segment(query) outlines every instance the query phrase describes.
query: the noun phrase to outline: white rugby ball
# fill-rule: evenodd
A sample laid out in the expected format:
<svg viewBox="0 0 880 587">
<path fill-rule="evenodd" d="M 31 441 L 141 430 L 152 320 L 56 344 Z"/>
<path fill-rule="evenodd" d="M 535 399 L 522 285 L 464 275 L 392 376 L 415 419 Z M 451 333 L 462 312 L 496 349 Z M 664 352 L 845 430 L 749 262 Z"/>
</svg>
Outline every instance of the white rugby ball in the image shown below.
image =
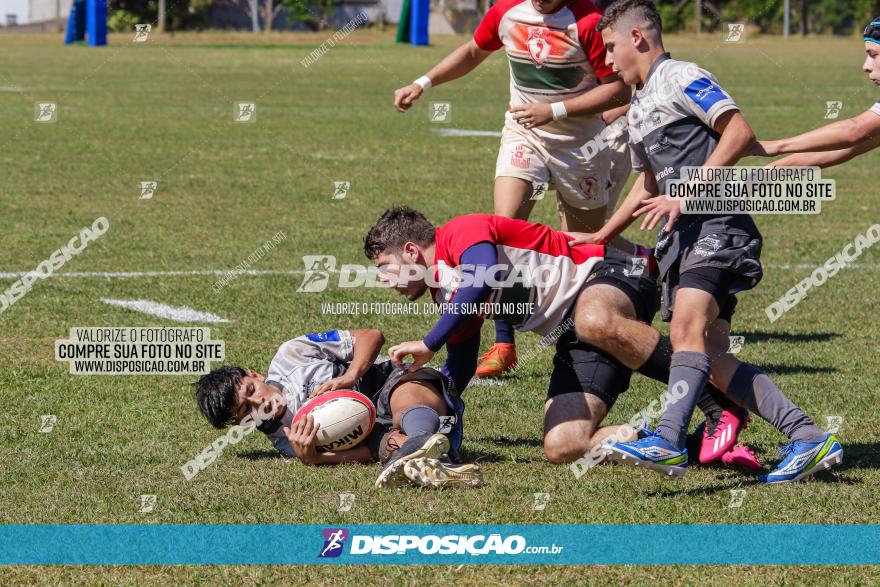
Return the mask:
<svg viewBox="0 0 880 587">
<path fill-rule="evenodd" d="M 320 426 L 316 438 L 316 449 L 320 452 L 337 452 L 347 450 L 357 445 L 365 439 L 374 425 L 376 412 L 373 403 L 363 394 L 349 390 L 338 390 L 322 394 L 303 405 L 294 417 L 294 423 L 309 413 Z"/>
</svg>

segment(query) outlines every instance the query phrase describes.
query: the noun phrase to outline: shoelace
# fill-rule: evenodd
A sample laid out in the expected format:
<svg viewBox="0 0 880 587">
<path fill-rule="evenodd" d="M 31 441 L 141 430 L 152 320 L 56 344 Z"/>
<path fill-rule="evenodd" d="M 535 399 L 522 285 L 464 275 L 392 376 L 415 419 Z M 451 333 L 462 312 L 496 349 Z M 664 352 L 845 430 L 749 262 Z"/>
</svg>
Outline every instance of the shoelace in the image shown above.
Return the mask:
<svg viewBox="0 0 880 587">
<path fill-rule="evenodd" d="M 784 459 L 792 453 L 801 443 L 799 441 L 795 441 L 787 445 L 782 446 L 778 448 L 776 453 L 778 457 Z"/>
</svg>

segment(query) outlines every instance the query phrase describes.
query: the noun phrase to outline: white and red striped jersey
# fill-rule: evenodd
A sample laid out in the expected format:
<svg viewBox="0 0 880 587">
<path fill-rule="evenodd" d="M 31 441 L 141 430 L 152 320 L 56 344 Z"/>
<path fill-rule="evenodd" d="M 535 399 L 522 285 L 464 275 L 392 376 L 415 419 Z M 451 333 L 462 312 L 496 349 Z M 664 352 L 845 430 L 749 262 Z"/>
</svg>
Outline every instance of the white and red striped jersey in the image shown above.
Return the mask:
<svg viewBox="0 0 880 587">
<path fill-rule="evenodd" d="M 601 35 L 595 28 L 602 15 L 602 10 L 589 0 L 573 0 L 553 14 L 542 14 L 535 9 L 530 0 L 500 0 L 487 12 L 474 34 L 474 40 L 479 47 L 490 52 L 504 48 L 509 61 L 510 73 L 510 105 L 518 105 L 528 103 L 550 103 L 574 97 L 596 87 L 599 79 L 613 74 L 612 69 L 605 63 L 606 54 Z M 549 123 L 532 130 L 542 139 L 568 141 L 585 137 L 584 142 L 604 128 L 599 115 L 575 117 Z"/>
<path fill-rule="evenodd" d="M 490 300 L 498 306 L 521 309 L 528 306 L 530 312 L 514 314 L 504 313 L 491 317 L 506 319 L 519 330 L 548 335 L 562 323 L 596 263 L 603 259 L 606 250 L 603 245 L 569 245 L 572 237 L 542 224 L 487 214 L 473 214 L 456 217 L 435 230 L 435 283 L 439 286 L 431 288 L 432 298 L 439 304 L 450 303 L 461 281 L 461 273 L 458 269 L 462 254 L 470 247 L 482 242 L 494 243 L 497 253 L 497 262 L 502 267 L 497 280 L 505 284 L 496 288 Z M 482 322 L 476 320 L 468 324 L 467 332 L 456 333 L 451 342 L 468 337 Z M 520 275 L 534 279 L 519 279 Z"/>
</svg>

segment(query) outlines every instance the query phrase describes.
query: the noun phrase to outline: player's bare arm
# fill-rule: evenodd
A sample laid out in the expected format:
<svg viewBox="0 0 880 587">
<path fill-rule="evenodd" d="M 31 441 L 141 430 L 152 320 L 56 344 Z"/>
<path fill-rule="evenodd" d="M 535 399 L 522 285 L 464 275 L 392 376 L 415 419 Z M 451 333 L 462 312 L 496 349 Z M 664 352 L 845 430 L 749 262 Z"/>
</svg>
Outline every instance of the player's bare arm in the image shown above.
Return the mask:
<svg viewBox="0 0 880 587">
<path fill-rule="evenodd" d="M 621 106 L 607 110 L 602 113 L 602 118 L 606 125 L 610 125 L 622 117 L 626 116 L 629 109 L 629 101 L 627 103 Z"/>
<path fill-rule="evenodd" d="M 836 122 L 793 137 L 776 140 L 758 142 L 751 154 L 768 157 L 792 153 L 835 151 L 860 148 L 867 150 L 877 146 L 880 135 L 880 116 L 871 111 L 866 111 L 852 118 Z"/>
<path fill-rule="evenodd" d="M 631 97 L 631 89 L 621 81 L 617 75 L 613 74 L 600 79 L 600 85 L 578 96 L 562 102 L 567 117 L 581 116 L 598 114 L 608 110 L 619 108 L 628 104 Z M 541 126 L 554 120 L 553 106 L 548 103 L 528 103 L 511 107 L 512 115 L 517 122 L 527 128 Z"/>
<path fill-rule="evenodd" d="M 341 375 L 329 380 L 316 388 L 309 397 L 314 397 L 326 392 L 341 389 L 352 389 L 356 383 L 367 371 L 374 362 L 385 342 L 384 336 L 379 329 L 353 329 L 349 331 L 354 339 L 353 348 L 353 358 L 347 370 Z"/>
<path fill-rule="evenodd" d="M 862 142 L 857 146 L 831 151 L 826 151 L 799 153 L 792 154 L 770 163 L 766 167 L 770 168 L 777 167 L 815 167 L 826 168 L 841 164 L 850 160 L 855 157 L 880 146 L 880 131 L 869 140 Z"/>
<path fill-rule="evenodd" d="M 394 94 L 394 106 L 400 112 L 404 112 L 412 107 L 412 103 L 419 98 L 427 88 L 457 79 L 464 76 L 473 70 L 493 52 L 481 49 L 472 39 L 451 53 L 425 75 L 407 86 L 397 89 Z"/>
<path fill-rule="evenodd" d="M 742 157 L 749 152 L 755 141 L 755 135 L 749 124 L 738 110 L 730 110 L 720 115 L 713 128 L 720 136 L 719 141 L 712 153 L 706 160 L 705 167 L 718 167 L 735 165 Z M 662 218 L 667 217 L 667 222 L 664 228 L 664 232 L 671 231 L 675 221 L 681 214 L 682 201 L 663 195 L 658 195 L 643 201 L 644 206 L 635 212 L 635 216 L 646 215 L 640 228 L 644 230 L 653 230 Z"/>
</svg>

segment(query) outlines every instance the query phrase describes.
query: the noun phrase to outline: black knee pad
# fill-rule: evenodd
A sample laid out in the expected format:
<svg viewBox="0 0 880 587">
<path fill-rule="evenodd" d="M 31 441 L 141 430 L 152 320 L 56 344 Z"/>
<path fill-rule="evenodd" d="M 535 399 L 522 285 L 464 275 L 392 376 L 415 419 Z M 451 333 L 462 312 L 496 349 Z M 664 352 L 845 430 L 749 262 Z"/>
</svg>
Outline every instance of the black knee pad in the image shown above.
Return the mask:
<svg viewBox="0 0 880 587">
<path fill-rule="evenodd" d="M 568 331 L 557 341 L 557 351 L 554 357 L 554 367 L 548 389 L 548 399 L 566 393 L 588 393 L 601 398 L 610 410 L 619 395 L 629 388 L 632 370 L 607 353 L 577 339 L 572 331 Z"/>
</svg>

